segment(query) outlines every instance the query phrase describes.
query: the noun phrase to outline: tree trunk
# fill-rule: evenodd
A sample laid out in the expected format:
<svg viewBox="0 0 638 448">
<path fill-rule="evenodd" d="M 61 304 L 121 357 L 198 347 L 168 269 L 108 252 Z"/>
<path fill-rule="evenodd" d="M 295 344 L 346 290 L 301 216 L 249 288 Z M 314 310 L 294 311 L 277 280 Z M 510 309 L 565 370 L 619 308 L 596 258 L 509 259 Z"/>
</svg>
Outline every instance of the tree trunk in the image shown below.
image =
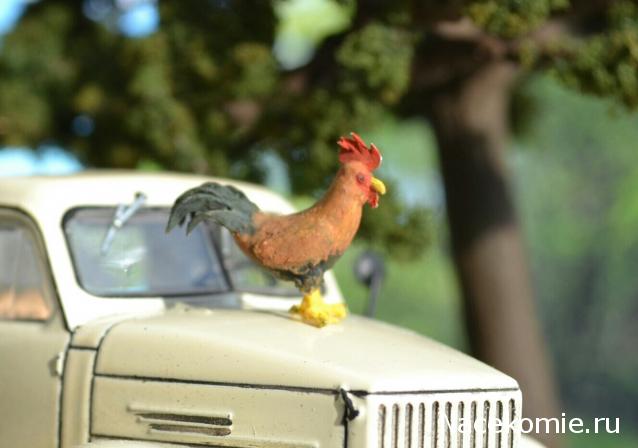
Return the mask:
<svg viewBox="0 0 638 448">
<path fill-rule="evenodd" d="M 454 258 L 463 296 L 471 349 L 478 358 L 515 378 L 523 391 L 525 416 L 529 418 L 558 416 L 556 390 L 537 316 L 525 252 L 512 198 L 509 190 L 504 152 L 507 135 L 509 94 L 516 72 L 515 66 L 507 61 L 489 62 L 463 80 L 438 92 L 433 98 L 431 116 L 438 142 L 440 162 L 445 187 L 447 208 Z M 548 446 L 558 446 L 557 436 L 540 436 Z"/>
</svg>

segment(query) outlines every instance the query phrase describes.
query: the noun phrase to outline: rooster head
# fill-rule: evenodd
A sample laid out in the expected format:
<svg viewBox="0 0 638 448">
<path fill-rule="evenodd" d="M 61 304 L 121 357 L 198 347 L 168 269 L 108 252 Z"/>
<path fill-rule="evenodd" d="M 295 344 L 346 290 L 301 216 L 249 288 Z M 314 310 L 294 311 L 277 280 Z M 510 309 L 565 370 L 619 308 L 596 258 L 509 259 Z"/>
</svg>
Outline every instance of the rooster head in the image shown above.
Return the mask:
<svg viewBox="0 0 638 448">
<path fill-rule="evenodd" d="M 337 143 L 340 147 L 339 160 L 344 166 L 348 168 L 355 180 L 359 188 L 364 192 L 367 202 L 374 208 L 378 207 L 379 196 L 385 194 L 386 190 L 384 183 L 372 175 L 373 171 L 379 167 L 382 161 L 382 157 L 377 147 L 373 143 L 368 147 L 365 143 L 356 133 L 352 132 L 350 137 L 341 137 Z"/>
</svg>

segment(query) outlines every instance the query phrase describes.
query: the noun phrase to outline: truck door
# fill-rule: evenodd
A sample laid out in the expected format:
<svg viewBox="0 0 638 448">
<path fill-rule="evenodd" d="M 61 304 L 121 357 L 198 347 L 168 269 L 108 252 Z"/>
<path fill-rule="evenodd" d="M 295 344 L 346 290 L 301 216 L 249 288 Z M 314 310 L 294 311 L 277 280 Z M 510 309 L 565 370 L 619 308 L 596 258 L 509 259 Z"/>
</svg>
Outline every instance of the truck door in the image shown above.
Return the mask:
<svg viewBox="0 0 638 448">
<path fill-rule="evenodd" d="M 10 447 L 55 448 L 58 444 L 58 429 L 61 363 L 69 338 L 55 295 L 53 284 L 43 245 L 35 226 L 27 216 L 17 212 L 0 209 L 0 445 Z"/>
</svg>

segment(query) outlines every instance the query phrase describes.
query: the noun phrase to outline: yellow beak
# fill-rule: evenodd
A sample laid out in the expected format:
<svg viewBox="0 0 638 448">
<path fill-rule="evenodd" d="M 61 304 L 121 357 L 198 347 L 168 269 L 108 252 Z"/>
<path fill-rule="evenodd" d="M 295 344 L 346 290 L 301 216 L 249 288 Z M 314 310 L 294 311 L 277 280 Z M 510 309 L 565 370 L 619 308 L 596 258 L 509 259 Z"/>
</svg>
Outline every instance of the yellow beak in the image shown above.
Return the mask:
<svg viewBox="0 0 638 448">
<path fill-rule="evenodd" d="M 380 180 L 374 177 L 372 177 L 371 181 L 371 185 L 372 189 L 381 195 L 384 195 L 386 192 L 386 188 L 383 182 Z"/>
</svg>

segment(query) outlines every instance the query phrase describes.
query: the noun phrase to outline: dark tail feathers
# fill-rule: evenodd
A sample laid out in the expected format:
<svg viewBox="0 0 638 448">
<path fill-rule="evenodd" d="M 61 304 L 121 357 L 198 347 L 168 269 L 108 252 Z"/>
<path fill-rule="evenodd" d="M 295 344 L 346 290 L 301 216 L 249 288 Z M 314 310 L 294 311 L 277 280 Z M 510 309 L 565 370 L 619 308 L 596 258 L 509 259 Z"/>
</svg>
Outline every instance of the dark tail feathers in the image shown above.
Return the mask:
<svg viewBox="0 0 638 448">
<path fill-rule="evenodd" d="M 253 214 L 260 209 L 246 197 L 240 190 L 228 185 L 224 186 L 214 182 L 209 182 L 187 191 L 177 198 L 172 208 L 166 230 L 167 234 L 177 225 L 181 226 L 189 219 L 186 231 L 188 235 L 199 223 L 205 220 L 210 220 L 226 228 L 235 233 L 250 233 L 254 231 L 252 220 Z"/>
</svg>

